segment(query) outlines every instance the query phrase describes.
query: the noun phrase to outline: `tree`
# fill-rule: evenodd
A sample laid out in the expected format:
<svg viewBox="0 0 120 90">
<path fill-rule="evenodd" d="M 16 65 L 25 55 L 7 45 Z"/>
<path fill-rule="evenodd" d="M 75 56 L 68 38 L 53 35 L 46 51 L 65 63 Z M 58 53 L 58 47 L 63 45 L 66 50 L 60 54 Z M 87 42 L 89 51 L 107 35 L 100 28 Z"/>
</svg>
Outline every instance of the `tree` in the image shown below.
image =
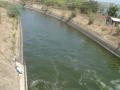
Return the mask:
<svg viewBox="0 0 120 90">
<path fill-rule="evenodd" d="M 91 1 L 83 2 L 80 6 L 81 13 L 86 13 L 91 12 L 96 13 L 98 11 L 99 7 L 99 5 L 97 1 L 95 1 L 89 0 Z"/>
<path fill-rule="evenodd" d="M 117 5 L 113 5 L 111 6 L 110 6 L 107 12 L 108 16 L 118 17 L 116 16 L 118 16 L 117 13 L 119 10 L 118 6 Z"/>
<path fill-rule="evenodd" d="M 74 8 L 80 8 L 81 3 L 85 2 L 87 0 L 65 0 L 65 5 L 69 8 L 67 9 L 74 10 L 76 9 Z"/>
</svg>

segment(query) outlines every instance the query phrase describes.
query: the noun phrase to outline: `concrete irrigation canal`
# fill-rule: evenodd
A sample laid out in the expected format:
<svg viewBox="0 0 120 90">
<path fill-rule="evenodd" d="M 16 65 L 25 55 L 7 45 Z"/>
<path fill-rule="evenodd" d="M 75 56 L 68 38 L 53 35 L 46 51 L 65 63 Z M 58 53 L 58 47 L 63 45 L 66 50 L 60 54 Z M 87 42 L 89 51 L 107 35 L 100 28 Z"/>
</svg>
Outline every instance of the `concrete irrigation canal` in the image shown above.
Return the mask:
<svg viewBox="0 0 120 90">
<path fill-rule="evenodd" d="M 73 28 L 49 16 L 41 14 L 41 13 L 26 9 L 22 11 L 22 15 L 21 18 L 23 28 L 24 46 L 24 60 L 26 61 L 28 74 L 28 84 L 29 90 L 120 90 L 120 62 L 119 58 L 116 57 L 100 46 Z"/>
</svg>

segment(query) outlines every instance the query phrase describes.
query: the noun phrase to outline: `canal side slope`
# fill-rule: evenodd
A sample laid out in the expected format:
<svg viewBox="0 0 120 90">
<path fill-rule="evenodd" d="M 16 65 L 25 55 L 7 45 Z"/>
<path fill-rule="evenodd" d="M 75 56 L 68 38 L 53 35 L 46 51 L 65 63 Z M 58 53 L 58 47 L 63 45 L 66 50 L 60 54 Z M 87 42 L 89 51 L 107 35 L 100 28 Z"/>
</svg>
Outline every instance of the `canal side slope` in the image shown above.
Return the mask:
<svg viewBox="0 0 120 90">
<path fill-rule="evenodd" d="M 8 17 L 7 12 L 7 10 L 3 8 L 0 8 L 0 90 L 19 90 L 20 86 L 19 85 L 19 77 L 16 71 L 15 66 L 15 61 L 14 63 L 15 57 L 17 61 L 18 59 L 18 41 L 19 43 L 18 38 L 19 33 L 18 30 L 18 19 L 16 19 Z"/>
</svg>

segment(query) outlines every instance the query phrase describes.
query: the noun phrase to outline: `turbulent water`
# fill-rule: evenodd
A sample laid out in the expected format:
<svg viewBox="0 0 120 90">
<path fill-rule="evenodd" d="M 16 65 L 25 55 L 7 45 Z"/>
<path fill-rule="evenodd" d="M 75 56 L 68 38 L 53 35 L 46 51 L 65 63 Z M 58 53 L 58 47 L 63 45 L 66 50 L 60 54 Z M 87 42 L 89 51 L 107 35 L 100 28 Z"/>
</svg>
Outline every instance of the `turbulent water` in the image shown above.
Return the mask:
<svg viewBox="0 0 120 90">
<path fill-rule="evenodd" d="M 26 61 L 28 73 L 28 80 L 29 90 L 120 90 L 120 60 L 116 57 L 98 45 L 76 30 L 61 22 L 53 18 L 34 11 L 27 10 L 23 10 L 21 18 L 22 22 L 24 39 L 24 60 Z"/>
</svg>

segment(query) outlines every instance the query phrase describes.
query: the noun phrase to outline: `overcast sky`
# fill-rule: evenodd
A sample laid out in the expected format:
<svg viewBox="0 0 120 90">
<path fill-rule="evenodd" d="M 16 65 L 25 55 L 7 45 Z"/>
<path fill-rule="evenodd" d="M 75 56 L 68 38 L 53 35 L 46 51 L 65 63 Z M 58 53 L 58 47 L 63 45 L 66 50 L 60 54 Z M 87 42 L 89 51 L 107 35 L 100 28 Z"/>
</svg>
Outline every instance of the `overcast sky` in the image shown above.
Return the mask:
<svg viewBox="0 0 120 90">
<path fill-rule="evenodd" d="M 117 3 L 118 4 L 119 3 L 120 5 L 120 0 L 97 0 L 95 1 L 107 2 Z"/>
</svg>

